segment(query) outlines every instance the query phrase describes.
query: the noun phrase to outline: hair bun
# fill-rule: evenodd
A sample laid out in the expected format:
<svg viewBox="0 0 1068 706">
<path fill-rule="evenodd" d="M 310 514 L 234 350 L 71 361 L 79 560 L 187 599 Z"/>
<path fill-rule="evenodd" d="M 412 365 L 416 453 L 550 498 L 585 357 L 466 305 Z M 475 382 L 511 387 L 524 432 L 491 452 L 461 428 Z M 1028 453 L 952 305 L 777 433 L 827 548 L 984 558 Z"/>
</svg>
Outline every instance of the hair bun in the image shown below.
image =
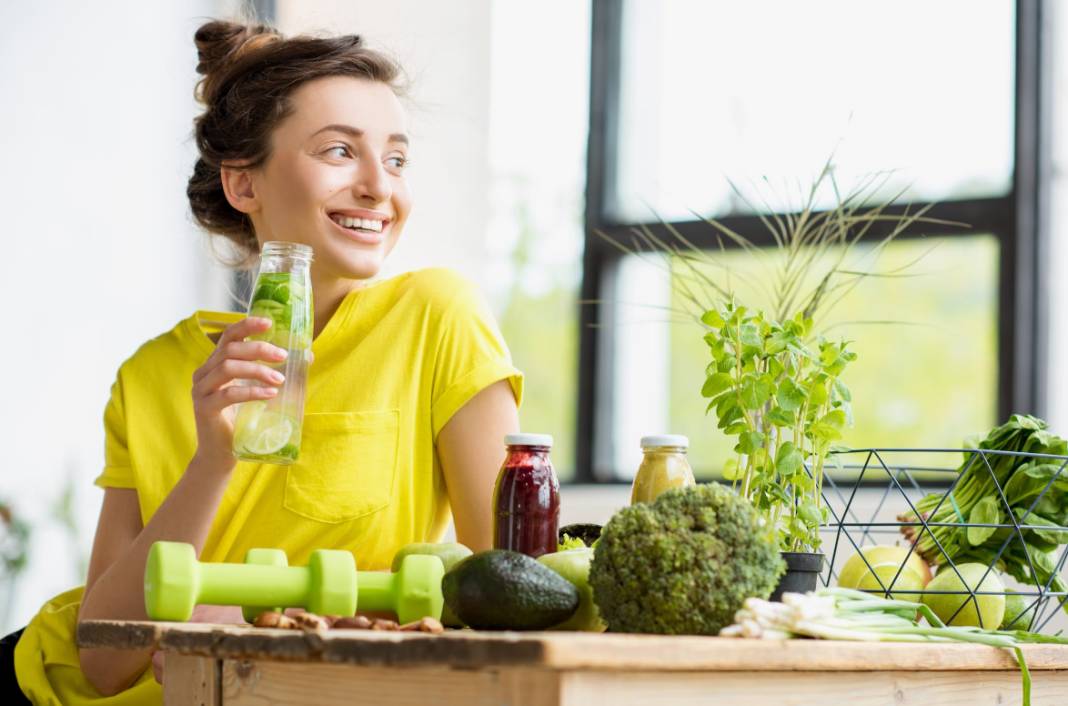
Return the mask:
<svg viewBox="0 0 1068 706">
<path fill-rule="evenodd" d="M 198 54 L 198 63 L 195 70 L 204 77 L 197 86 L 197 99 L 207 103 L 218 83 L 216 79 L 225 67 L 231 64 L 239 57 L 282 38 L 275 29 L 263 24 L 251 25 L 219 20 L 213 20 L 201 26 L 194 35 L 194 40 Z"/>
</svg>

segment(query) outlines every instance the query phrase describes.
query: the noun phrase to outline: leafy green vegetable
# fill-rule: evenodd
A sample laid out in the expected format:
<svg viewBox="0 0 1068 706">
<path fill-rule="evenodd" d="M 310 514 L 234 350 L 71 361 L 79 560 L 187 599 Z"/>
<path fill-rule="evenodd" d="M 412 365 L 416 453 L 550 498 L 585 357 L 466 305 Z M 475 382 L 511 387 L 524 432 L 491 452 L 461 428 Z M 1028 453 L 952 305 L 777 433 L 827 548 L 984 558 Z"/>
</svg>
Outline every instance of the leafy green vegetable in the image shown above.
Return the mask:
<svg viewBox="0 0 1068 706">
<path fill-rule="evenodd" d="M 993 524 L 999 524 L 1000 518 L 997 501 L 994 497 L 986 496 L 976 503 L 969 514 L 969 525 L 966 534 L 969 546 L 977 546 L 983 544 L 995 531 L 997 527 L 976 526 L 984 523 Z"/>
<path fill-rule="evenodd" d="M 931 564 L 978 562 L 1007 572 L 1019 581 L 1036 586 L 1048 586 L 1055 591 L 1067 591 L 1068 587 L 1056 571 L 1055 550 L 1068 541 L 1068 467 L 1057 459 L 1016 455 L 1016 452 L 1060 456 L 1068 454 L 1068 442 L 1049 432 L 1044 421 L 1028 415 L 1013 415 L 1006 423 L 992 430 L 974 451 L 967 452 L 959 471 L 960 477 L 949 495 L 937 493 L 926 496 L 916 504 L 917 513 L 910 510 L 897 518 L 909 525 L 901 527 L 902 533 L 915 544 L 917 552 Z M 966 523 L 1005 525 L 1001 527 L 966 527 Z M 922 527 L 921 518 L 930 525 Z M 984 451 L 1012 453 L 980 453 Z"/>
<path fill-rule="evenodd" d="M 558 544 L 561 545 L 570 542 L 569 548 L 580 546 L 595 547 L 601 534 L 602 526 L 594 523 L 573 523 L 558 528 Z M 574 544 L 574 540 L 579 540 L 582 544 Z"/>
<path fill-rule="evenodd" d="M 557 551 L 560 552 L 581 548 L 587 548 L 582 539 L 565 534 L 562 542 L 558 543 Z"/>
</svg>

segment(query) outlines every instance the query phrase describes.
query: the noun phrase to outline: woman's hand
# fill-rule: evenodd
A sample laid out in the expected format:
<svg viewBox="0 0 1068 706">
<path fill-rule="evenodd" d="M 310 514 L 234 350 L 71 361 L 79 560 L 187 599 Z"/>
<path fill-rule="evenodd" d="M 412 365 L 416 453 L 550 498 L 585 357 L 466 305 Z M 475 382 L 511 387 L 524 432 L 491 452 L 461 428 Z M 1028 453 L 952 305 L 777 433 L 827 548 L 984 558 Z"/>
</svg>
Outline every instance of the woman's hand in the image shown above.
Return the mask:
<svg viewBox="0 0 1068 706">
<path fill-rule="evenodd" d="M 192 392 L 197 434 L 196 458 L 211 467 L 230 470 L 237 464 L 232 452 L 234 425 L 234 404 L 252 400 L 266 400 L 274 397 L 284 379 L 283 375 L 262 362 L 279 363 L 286 359 L 286 351 L 267 342 L 243 340 L 248 337 L 269 330 L 273 322 L 265 318 L 249 317 L 226 328 L 221 335 L 215 350 L 194 374 Z M 238 380 L 252 380 L 261 385 L 236 384 Z"/>
</svg>

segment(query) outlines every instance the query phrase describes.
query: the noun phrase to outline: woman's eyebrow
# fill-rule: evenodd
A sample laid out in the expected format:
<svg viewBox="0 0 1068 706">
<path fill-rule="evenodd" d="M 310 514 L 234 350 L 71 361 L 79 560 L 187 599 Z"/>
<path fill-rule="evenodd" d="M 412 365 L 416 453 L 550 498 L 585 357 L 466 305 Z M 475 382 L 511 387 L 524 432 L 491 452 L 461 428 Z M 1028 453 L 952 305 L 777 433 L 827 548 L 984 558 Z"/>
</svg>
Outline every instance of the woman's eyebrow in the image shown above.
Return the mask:
<svg viewBox="0 0 1068 706">
<path fill-rule="evenodd" d="M 364 136 L 364 131 L 358 128 L 349 125 L 341 124 L 330 124 L 316 131 L 312 136 L 313 137 L 327 131 L 334 131 L 339 132 L 358 138 Z M 388 141 L 400 143 L 407 145 L 409 144 L 409 138 L 404 133 L 395 133 L 388 136 Z"/>
</svg>

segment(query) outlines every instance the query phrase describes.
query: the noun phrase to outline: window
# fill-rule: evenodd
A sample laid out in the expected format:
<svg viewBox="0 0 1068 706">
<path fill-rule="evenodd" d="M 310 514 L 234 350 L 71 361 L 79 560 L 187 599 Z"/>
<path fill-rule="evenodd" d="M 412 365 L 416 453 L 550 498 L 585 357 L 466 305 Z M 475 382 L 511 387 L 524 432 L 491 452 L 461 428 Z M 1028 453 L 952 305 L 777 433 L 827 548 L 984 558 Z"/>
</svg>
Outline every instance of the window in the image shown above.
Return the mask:
<svg viewBox="0 0 1068 706">
<path fill-rule="evenodd" d="M 491 294 L 498 309 L 501 328 L 516 365 L 525 372 L 527 382 L 520 412 L 521 428 L 533 432 L 549 432 L 554 435 L 553 464 L 562 481 L 575 477 L 575 412 L 577 407 L 578 297 L 581 278 L 582 228 L 582 194 L 585 182 L 585 148 L 588 117 L 589 5 L 568 0 L 554 0 L 533 5 L 497 0 L 493 6 L 491 102 L 490 111 L 491 216 L 486 245 L 490 254 Z M 552 36 L 551 49 L 545 42 Z"/>
<path fill-rule="evenodd" d="M 619 108 L 618 169 L 609 213 L 625 223 L 649 219 L 648 203 L 666 220 L 689 220 L 692 210 L 717 216 L 744 211 L 723 176 L 729 176 L 751 193 L 744 177 L 768 176 L 783 187 L 807 183 L 833 150 L 839 182 L 852 183 L 871 171 L 897 169 L 878 196 L 889 198 L 899 189 L 911 186 L 909 200 L 928 201 L 1005 195 L 1011 187 L 1013 160 L 1013 87 L 1014 11 L 1008 0 L 976 4 L 967 0 L 903 0 L 892 5 L 839 0 L 803 4 L 790 0 L 752 0 L 744 3 L 677 0 L 669 4 L 636 0 L 624 3 Z M 967 16 L 967 31 L 959 31 L 961 18 Z M 770 203 L 778 211 L 786 205 Z"/>
<path fill-rule="evenodd" d="M 836 333 L 852 340 L 859 357 L 846 376 L 854 394 L 856 422 L 843 442 L 854 447 L 958 447 L 967 435 L 985 431 L 1011 411 L 1044 412 L 1043 323 L 1038 301 L 1045 277 L 1040 246 L 1042 87 L 1039 75 L 1041 2 L 931 3 L 913 0 L 886 6 L 842 1 L 814 4 L 767 0 L 745 3 L 594 0 L 589 168 L 583 284 L 581 344 L 579 438 L 578 480 L 627 480 L 637 467 L 639 435 L 667 431 L 688 434 L 697 474 L 714 478 L 732 444 L 705 414 L 700 389 L 708 354 L 696 322 L 680 321 L 670 280 L 648 261 L 657 254 L 624 255 L 602 236 L 628 243 L 633 227 L 648 224 L 667 238 L 661 219 L 704 250 L 721 247 L 713 231 L 700 217 L 712 215 L 763 248 L 774 245 L 758 215 L 789 212 L 832 152 L 837 181 L 847 187 L 871 171 L 893 170 L 876 201 L 900 194 L 895 211 L 935 203 L 929 214 L 971 227 L 923 226 L 891 244 L 882 254 L 884 267 L 918 260 L 907 277 L 865 281 L 835 312 Z M 752 258 L 736 249 L 721 256 L 730 269 L 745 269 Z M 903 324 L 847 324 L 877 320 Z"/>
</svg>

